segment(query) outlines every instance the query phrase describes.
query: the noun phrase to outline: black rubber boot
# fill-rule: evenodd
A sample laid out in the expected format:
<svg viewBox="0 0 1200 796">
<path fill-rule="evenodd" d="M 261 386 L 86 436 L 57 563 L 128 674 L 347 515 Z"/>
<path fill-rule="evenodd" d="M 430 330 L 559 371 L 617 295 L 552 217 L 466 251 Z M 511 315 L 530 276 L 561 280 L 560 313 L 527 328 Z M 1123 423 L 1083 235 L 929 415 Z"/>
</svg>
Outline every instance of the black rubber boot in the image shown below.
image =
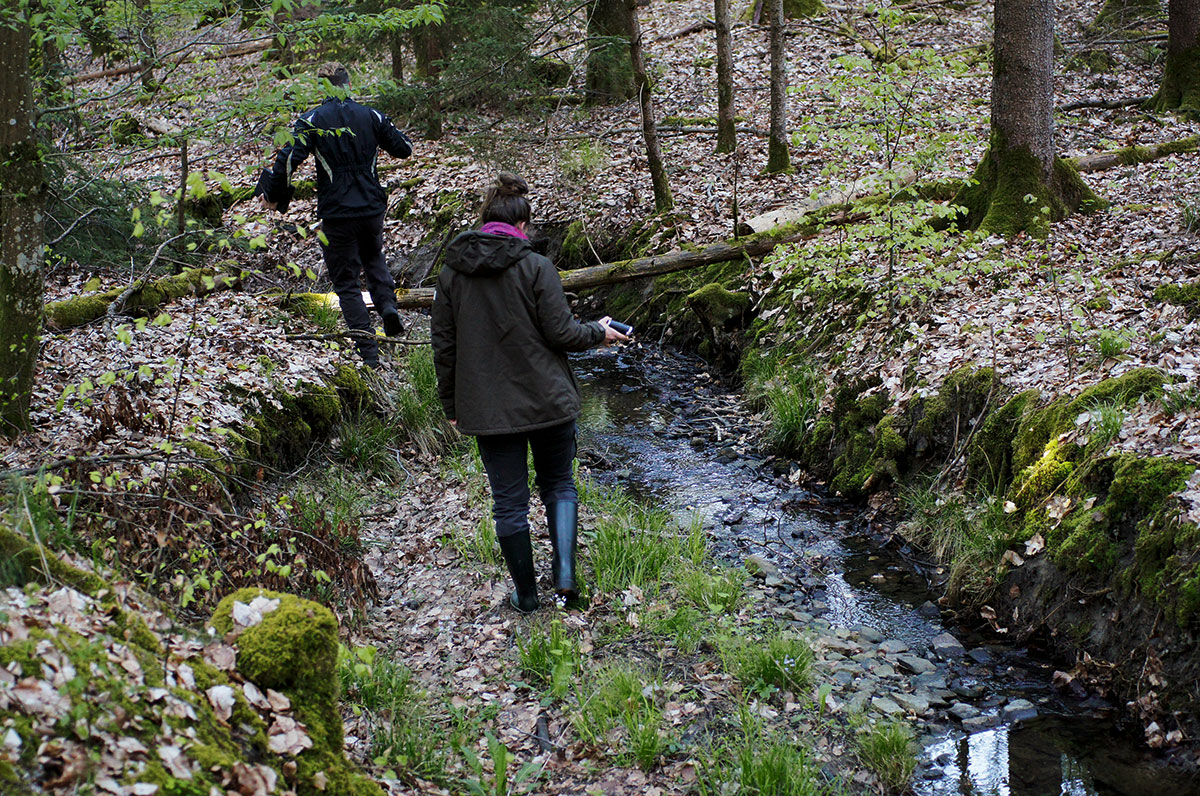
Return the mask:
<svg viewBox="0 0 1200 796">
<path fill-rule="evenodd" d="M 513 608 L 522 613 L 531 613 L 539 608 L 531 543 L 528 531 L 523 531 L 516 534 L 497 538 L 516 590 L 510 596 L 509 601 Z"/>
<path fill-rule="evenodd" d="M 575 562 L 577 547 L 578 505 L 576 501 L 558 501 L 547 506 L 547 522 L 553 548 L 552 573 L 553 588 L 557 594 L 569 601 L 577 600 L 579 595 L 575 569 Z"/>
<path fill-rule="evenodd" d="M 389 337 L 398 337 L 404 334 L 405 328 L 402 320 L 397 310 L 393 307 L 386 307 L 381 313 L 385 334 Z"/>
</svg>

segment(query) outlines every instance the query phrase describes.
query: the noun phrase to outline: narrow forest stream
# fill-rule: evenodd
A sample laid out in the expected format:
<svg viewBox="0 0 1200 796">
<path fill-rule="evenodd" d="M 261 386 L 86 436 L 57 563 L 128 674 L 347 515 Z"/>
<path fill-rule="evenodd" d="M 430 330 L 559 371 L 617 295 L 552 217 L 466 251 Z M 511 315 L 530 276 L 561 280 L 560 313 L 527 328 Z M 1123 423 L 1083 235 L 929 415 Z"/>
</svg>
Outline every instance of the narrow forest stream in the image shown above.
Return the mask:
<svg viewBox="0 0 1200 796">
<path fill-rule="evenodd" d="M 716 537 L 719 556 L 737 564 L 756 554 L 779 566 L 780 577 L 768 579 L 800 628 L 810 636 L 821 660 L 817 683 L 828 682 L 843 710 L 865 710 L 880 716 L 914 713 L 923 716 L 916 728 L 922 746 L 913 789 L 922 796 L 1181 796 L 1200 793 L 1200 780 L 1159 763 L 1133 738 L 1115 731 L 1120 708 L 1099 699 L 1065 701 L 1050 685 L 1054 667 L 1026 650 L 967 635 L 944 625 L 921 571 L 856 521 L 856 511 L 801 489 L 767 465 L 765 457 L 739 443 L 739 397 L 717 385 L 703 362 L 668 354 L 650 346 L 585 354 L 575 365 L 585 392 L 580 457 L 597 465 L 593 470 L 633 494 L 689 518 L 698 515 Z"/>
</svg>

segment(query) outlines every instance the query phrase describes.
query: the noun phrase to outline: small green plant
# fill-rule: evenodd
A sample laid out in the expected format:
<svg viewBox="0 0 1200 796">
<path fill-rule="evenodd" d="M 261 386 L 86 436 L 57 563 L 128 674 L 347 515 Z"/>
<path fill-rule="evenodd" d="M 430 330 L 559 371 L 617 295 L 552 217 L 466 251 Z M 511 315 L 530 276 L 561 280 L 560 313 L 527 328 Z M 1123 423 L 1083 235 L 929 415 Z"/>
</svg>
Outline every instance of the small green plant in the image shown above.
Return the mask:
<svg viewBox="0 0 1200 796">
<path fill-rule="evenodd" d="M 594 176 L 609 161 L 610 156 L 606 148 L 602 143 L 585 138 L 574 147 L 565 150 L 561 162 L 561 170 L 564 177 L 571 182 L 584 182 Z"/>
<path fill-rule="evenodd" d="M 1130 346 L 1129 333 L 1123 330 L 1102 329 L 1092 338 L 1092 345 L 1103 359 L 1114 359 L 1122 357 Z"/>
<path fill-rule="evenodd" d="M 343 645 L 339 647 L 337 670 L 344 700 L 356 714 L 365 714 L 371 737 L 371 760 L 391 778 L 417 777 L 434 781 L 444 781 L 448 762 L 445 733 L 429 715 L 423 694 L 407 668 L 378 653 L 375 647 L 348 648 Z"/>
<path fill-rule="evenodd" d="M 643 618 L 644 626 L 651 632 L 671 638 L 680 652 L 689 653 L 696 651 L 708 633 L 711 626 L 710 618 L 693 606 L 686 605 L 675 608 L 648 611 Z M 629 626 L 623 622 L 618 626 L 623 629 Z"/>
<path fill-rule="evenodd" d="M 1161 399 L 1161 403 L 1164 411 L 1170 418 L 1182 412 L 1200 408 L 1200 385 L 1193 383 L 1179 385 L 1178 389 L 1165 388 Z"/>
<path fill-rule="evenodd" d="M 572 685 L 575 673 L 579 671 L 581 664 L 580 644 L 577 638 L 567 630 L 560 618 L 550 620 L 548 629 L 541 623 L 535 623 L 530 626 L 528 640 L 517 639 L 518 653 L 522 671 L 537 685 L 545 689 L 555 698 L 564 697 Z"/>
<path fill-rule="evenodd" d="M 601 668 L 590 682 L 582 685 L 577 709 L 571 716 L 572 725 L 584 743 L 605 749 L 612 740 L 614 731 L 624 740 L 624 749 L 618 756 L 631 761 L 647 771 L 655 765 L 671 743 L 662 725 L 662 712 L 654 700 L 654 695 L 662 690 L 658 683 L 645 681 L 641 673 L 627 665 L 612 664 Z"/>
<path fill-rule="evenodd" d="M 337 332 L 341 318 L 340 308 L 330 301 L 316 301 L 307 306 L 307 313 L 316 330 L 321 333 L 332 334 Z"/>
<path fill-rule="evenodd" d="M 906 723 L 894 721 L 874 725 L 861 733 L 857 738 L 858 755 L 863 764 L 874 773 L 889 792 L 901 792 L 906 788 L 916 767 L 915 745 L 913 731 Z"/>
<path fill-rule="evenodd" d="M 682 570 L 677 577 L 677 587 L 682 597 L 694 606 L 711 614 L 721 615 L 735 612 L 742 602 L 744 597 L 745 570 L 725 567 L 709 571 L 696 567 L 691 567 Z"/>
<path fill-rule="evenodd" d="M 473 530 L 464 530 L 459 526 L 453 525 L 447 538 L 450 544 L 463 559 L 480 564 L 487 568 L 499 566 L 502 561 L 495 532 L 495 524 L 490 514 L 484 514 L 476 524 Z"/>
<path fill-rule="evenodd" d="M 464 744 L 460 750 L 466 764 L 474 776 L 462 780 L 461 785 L 473 796 L 507 796 L 510 792 L 526 793 L 533 789 L 542 766 L 535 760 L 527 761 L 510 779 L 509 770 L 514 760 L 511 751 L 488 731 L 485 735 L 488 753 L 492 761 L 492 772 L 490 776 L 485 772 L 484 765 L 474 750 Z"/>
<path fill-rule="evenodd" d="M 793 635 L 775 631 L 764 638 L 750 638 L 742 636 L 731 636 L 720 641 L 719 647 L 725 667 L 747 688 L 763 693 L 775 690 L 798 692 L 807 686 L 810 680 L 814 656 L 810 647 L 801 639 Z"/>
<path fill-rule="evenodd" d="M 1101 454 L 1119 434 L 1127 416 L 1127 410 L 1118 402 L 1107 402 L 1096 405 L 1089 412 L 1089 426 L 1087 436 L 1081 437 L 1078 441 L 1088 453 Z"/>
<path fill-rule="evenodd" d="M 344 423 L 340 428 L 336 451 L 337 460 L 352 469 L 367 475 L 379 478 L 388 478 L 396 475 L 400 469 L 394 448 L 394 431 L 375 415 L 366 414 L 356 421 Z"/>
<path fill-rule="evenodd" d="M 1180 201 L 1182 225 L 1187 233 L 1194 235 L 1200 235 L 1200 197 L 1196 197 L 1190 201 Z"/>
</svg>

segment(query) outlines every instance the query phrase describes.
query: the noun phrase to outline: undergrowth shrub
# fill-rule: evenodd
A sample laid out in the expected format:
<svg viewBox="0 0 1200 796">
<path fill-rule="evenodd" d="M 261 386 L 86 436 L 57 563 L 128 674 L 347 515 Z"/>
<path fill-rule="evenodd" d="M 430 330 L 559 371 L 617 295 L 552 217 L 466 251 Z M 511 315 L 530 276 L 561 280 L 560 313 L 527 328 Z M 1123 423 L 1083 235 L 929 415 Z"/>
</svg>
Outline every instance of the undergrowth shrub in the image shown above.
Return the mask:
<svg viewBox="0 0 1200 796">
<path fill-rule="evenodd" d="M 424 455 L 430 456 L 442 453 L 460 438 L 445 418 L 437 392 L 437 381 L 431 348 L 423 346 L 411 349 L 404 361 L 405 384 L 395 394 L 396 409 L 395 419 L 406 438 L 413 442 Z"/>
<path fill-rule="evenodd" d="M 393 446 L 395 433 L 391 427 L 373 414 L 363 414 L 358 420 L 344 423 L 340 428 L 336 448 L 336 460 L 357 472 L 378 478 L 387 478 L 397 475 L 400 469 Z"/>
<path fill-rule="evenodd" d="M 824 381 L 818 372 L 806 363 L 797 363 L 773 353 L 756 352 L 743 360 L 743 377 L 749 399 L 768 410 L 768 443 L 777 450 L 791 452 L 798 450 L 810 425 L 816 418 L 824 391 Z"/>
</svg>

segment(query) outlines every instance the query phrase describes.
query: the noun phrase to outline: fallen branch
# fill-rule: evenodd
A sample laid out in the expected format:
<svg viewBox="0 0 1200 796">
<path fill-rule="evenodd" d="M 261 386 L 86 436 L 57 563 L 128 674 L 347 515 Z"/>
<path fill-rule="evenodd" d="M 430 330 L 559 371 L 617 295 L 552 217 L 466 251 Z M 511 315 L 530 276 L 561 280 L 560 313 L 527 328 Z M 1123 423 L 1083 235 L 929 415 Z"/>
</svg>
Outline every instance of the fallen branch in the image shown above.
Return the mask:
<svg viewBox="0 0 1200 796">
<path fill-rule="evenodd" d="M 1062 113 L 1085 108 L 1116 109 L 1143 104 L 1152 98 L 1148 96 L 1140 96 L 1118 100 L 1081 100 L 1060 106 L 1056 109 Z"/>
<path fill-rule="evenodd" d="M 662 35 L 655 39 L 656 43 L 666 42 L 685 37 L 698 32 L 715 28 L 715 22 L 711 20 L 706 19 L 688 26 L 673 33 Z"/>
<path fill-rule="evenodd" d="M 1081 172 L 1095 172 L 1125 165 L 1132 165 L 1153 161 L 1174 154 L 1196 152 L 1200 147 L 1200 135 L 1149 146 L 1133 146 L 1117 150 L 1082 156 L 1072 159 L 1073 165 Z"/>
<path fill-rule="evenodd" d="M 217 291 L 238 286 L 242 281 L 239 273 L 214 274 L 211 269 L 193 268 L 176 275 L 162 278 L 138 286 L 131 292 L 126 285 L 102 293 L 86 295 L 49 303 L 45 307 L 46 324 L 53 329 L 65 329 L 87 324 L 105 317 L 113 302 L 122 301 L 125 307 L 116 311 L 148 311 L 172 300 L 190 295 L 204 296 Z"/>
<path fill-rule="evenodd" d="M 69 76 L 62 82 L 68 86 L 110 77 L 115 77 L 142 71 L 145 66 L 142 64 L 119 67 L 115 67 L 85 74 Z M 199 60 L 217 60 L 236 57 L 266 50 L 272 46 L 274 39 L 233 46 L 213 55 L 208 56 Z M 191 56 L 184 53 L 167 63 L 171 65 L 180 65 L 190 60 Z"/>
</svg>

